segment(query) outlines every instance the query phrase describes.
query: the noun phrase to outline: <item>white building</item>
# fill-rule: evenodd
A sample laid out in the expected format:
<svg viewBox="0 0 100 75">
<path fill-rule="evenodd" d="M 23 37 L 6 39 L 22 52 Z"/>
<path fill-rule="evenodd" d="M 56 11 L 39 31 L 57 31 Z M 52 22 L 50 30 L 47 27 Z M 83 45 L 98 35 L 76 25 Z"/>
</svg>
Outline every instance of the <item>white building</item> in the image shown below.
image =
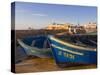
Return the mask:
<svg viewBox="0 0 100 75">
<path fill-rule="evenodd" d="M 84 27 L 87 33 L 89 32 L 93 32 L 97 31 L 97 23 L 95 23 L 89 22 L 89 23 L 84 25 Z"/>
</svg>

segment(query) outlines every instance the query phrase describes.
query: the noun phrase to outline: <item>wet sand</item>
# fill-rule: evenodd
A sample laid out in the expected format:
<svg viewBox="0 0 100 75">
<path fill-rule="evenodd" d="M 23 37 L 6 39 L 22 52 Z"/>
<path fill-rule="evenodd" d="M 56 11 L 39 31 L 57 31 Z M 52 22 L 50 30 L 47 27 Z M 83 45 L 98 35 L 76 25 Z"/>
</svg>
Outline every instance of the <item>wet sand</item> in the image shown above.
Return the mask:
<svg viewBox="0 0 100 75">
<path fill-rule="evenodd" d="M 15 65 L 16 67 L 16 73 L 21 73 L 34 72 L 40 72 L 51 71 L 55 71 L 68 70 L 82 69 L 89 69 L 96 68 L 96 65 L 80 66 L 70 67 L 62 68 L 58 67 L 55 62 L 51 57 L 51 59 L 49 58 L 33 58 L 25 60 L 24 60 L 21 62 Z"/>
</svg>

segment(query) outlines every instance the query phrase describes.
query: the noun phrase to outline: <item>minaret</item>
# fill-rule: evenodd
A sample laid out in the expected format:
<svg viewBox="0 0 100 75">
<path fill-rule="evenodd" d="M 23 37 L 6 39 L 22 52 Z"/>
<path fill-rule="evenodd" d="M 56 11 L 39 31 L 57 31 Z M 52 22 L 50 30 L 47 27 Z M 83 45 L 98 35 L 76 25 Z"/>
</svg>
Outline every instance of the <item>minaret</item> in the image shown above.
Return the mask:
<svg viewBox="0 0 100 75">
<path fill-rule="evenodd" d="M 78 19 L 77 25 L 80 26 L 79 20 Z"/>
<path fill-rule="evenodd" d="M 79 27 L 80 26 L 79 21 L 78 19 L 77 23 L 76 27 L 75 27 L 73 32 L 76 33 L 77 33 L 77 27 Z"/>
<path fill-rule="evenodd" d="M 53 21 L 53 25 L 56 25 L 55 21 L 54 23 Z"/>
</svg>

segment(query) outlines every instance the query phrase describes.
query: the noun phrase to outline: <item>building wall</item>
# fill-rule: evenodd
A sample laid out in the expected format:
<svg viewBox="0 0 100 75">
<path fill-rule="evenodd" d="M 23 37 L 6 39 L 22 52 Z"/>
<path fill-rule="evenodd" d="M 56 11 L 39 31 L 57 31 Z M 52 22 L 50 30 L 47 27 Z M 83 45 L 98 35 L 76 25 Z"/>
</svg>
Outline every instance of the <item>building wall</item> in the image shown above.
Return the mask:
<svg viewBox="0 0 100 75">
<path fill-rule="evenodd" d="M 49 27 L 45 28 L 48 30 L 68 30 L 71 25 L 72 24 L 53 24 L 55 25 L 51 24 L 47 26 Z"/>
</svg>

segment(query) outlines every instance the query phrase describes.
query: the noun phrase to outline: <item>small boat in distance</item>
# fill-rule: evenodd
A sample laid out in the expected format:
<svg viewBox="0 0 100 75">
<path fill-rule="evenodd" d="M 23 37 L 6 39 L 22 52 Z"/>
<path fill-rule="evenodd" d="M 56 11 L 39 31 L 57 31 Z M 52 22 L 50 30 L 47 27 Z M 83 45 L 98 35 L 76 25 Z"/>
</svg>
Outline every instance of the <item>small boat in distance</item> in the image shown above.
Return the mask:
<svg viewBox="0 0 100 75">
<path fill-rule="evenodd" d="M 17 39 L 17 40 L 21 47 L 23 47 L 25 51 L 28 56 L 36 56 L 42 58 L 51 58 L 52 57 L 52 53 L 48 42 L 47 39 L 47 37 L 45 36 L 30 36 L 26 37 L 22 39 Z"/>
<path fill-rule="evenodd" d="M 60 66 L 59 64 L 63 64 L 64 63 L 65 64 L 66 62 L 66 66 L 74 66 L 71 64 L 76 64 L 74 65 L 80 64 L 84 64 L 82 65 L 86 64 L 84 65 L 89 64 L 97 64 L 97 52 L 96 48 L 92 47 L 94 48 L 90 47 L 86 46 L 87 45 L 84 46 L 80 44 L 71 43 L 67 41 L 66 42 L 54 37 L 55 36 L 48 36 L 48 41 L 49 39 L 50 44 L 53 54 L 54 57 L 57 64 Z M 72 65 L 69 65 L 70 64 Z"/>
</svg>

